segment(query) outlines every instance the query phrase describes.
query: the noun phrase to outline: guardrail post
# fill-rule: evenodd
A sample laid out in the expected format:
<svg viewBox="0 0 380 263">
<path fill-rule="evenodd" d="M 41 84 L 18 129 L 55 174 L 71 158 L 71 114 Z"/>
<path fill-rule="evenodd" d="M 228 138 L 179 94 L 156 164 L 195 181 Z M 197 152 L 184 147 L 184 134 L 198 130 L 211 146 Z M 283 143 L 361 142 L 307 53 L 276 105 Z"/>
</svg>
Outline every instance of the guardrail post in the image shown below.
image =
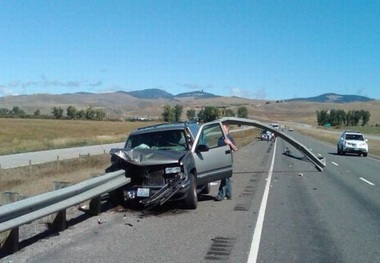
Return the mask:
<svg viewBox="0 0 380 263">
<path fill-rule="evenodd" d="M 93 215 L 97 215 L 101 213 L 101 196 L 97 196 L 90 200 L 89 207 L 89 213 L 91 213 Z M 92 173 L 91 176 L 93 178 L 98 177 L 102 175 L 101 173 Z"/>
<path fill-rule="evenodd" d="M 14 253 L 19 250 L 19 227 L 17 227 L 10 230 L 0 233 L 0 246 L 1 250 L 5 252 L 6 254 L 10 254 Z M 19 195 L 17 192 L 4 192 L 2 198 L 2 203 L 3 205 L 18 201 Z"/>
<path fill-rule="evenodd" d="M 50 228 L 51 227 L 54 230 L 58 231 L 62 231 L 66 229 L 67 228 L 66 213 L 66 209 L 58 212 L 54 215 L 52 215 L 53 217 Z M 72 183 L 55 181 L 54 184 L 54 190 L 58 190 L 68 186 Z"/>
<path fill-rule="evenodd" d="M 101 196 L 98 196 L 92 199 L 91 200 L 89 204 L 89 212 L 93 215 L 97 215 L 101 213 Z"/>
</svg>

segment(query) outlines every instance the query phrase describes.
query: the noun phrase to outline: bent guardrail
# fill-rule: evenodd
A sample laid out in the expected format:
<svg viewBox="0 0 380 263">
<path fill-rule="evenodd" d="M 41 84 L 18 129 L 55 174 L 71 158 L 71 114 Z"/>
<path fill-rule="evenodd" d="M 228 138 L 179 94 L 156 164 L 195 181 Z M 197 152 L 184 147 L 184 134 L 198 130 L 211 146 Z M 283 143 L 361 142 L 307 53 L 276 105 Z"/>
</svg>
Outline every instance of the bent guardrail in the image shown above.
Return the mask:
<svg viewBox="0 0 380 263">
<path fill-rule="evenodd" d="M 49 215 L 61 212 L 68 208 L 76 205 L 91 199 L 90 206 L 90 210 L 97 214 L 100 210 L 100 196 L 105 193 L 111 192 L 116 189 L 130 182 L 130 178 L 126 178 L 124 169 L 109 173 L 84 181 L 80 183 L 57 190 L 32 197 L 8 204 L 0 207 L 0 233 L 11 230 L 11 232 L 1 249 L 9 253 L 13 253 L 18 250 L 18 227 Z M 64 217 L 57 220 L 61 222 L 66 221 L 64 212 L 59 215 Z"/>
<path fill-rule="evenodd" d="M 224 117 L 220 119 L 217 121 L 225 122 L 230 124 L 243 125 L 247 125 L 257 127 L 263 129 L 269 130 L 277 136 L 282 138 L 282 139 L 286 141 L 294 147 L 301 152 L 314 164 L 318 171 L 323 171 L 323 169 L 326 165 L 325 159 L 322 157 L 318 157 L 313 154 L 308 148 L 293 138 L 286 134 L 278 130 L 263 124 L 261 122 L 254 120 L 244 118 L 228 117 Z"/>
</svg>

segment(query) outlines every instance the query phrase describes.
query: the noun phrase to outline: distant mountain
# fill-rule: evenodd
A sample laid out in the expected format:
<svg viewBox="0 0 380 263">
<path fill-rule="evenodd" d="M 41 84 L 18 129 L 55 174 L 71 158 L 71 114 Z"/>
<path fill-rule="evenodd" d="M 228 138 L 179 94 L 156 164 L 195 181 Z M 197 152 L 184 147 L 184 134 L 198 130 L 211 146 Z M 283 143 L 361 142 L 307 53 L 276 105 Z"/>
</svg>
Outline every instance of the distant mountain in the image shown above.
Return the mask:
<svg viewBox="0 0 380 263">
<path fill-rule="evenodd" d="M 129 92 L 123 91 L 118 91 L 117 93 L 127 94 L 136 98 L 145 99 L 165 99 L 182 98 L 203 99 L 221 97 L 210 93 L 205 92 L 201 91 L 198 91 L 182 93 L 175 95 L 172 94 L 160 89 L 145 89 L 143 90 L 133 91 Z"/>
<path fill-rule="evenodd" d="M 195 91 L 193 92 L 189 92 L 177 94 L 175 97 L 180 98 L 188 97 L 192 97 L 196 99 L 203 99 L 212 98 L 221 97 L 213 94 L 201 91 Z"/>
<path fill-rule="evenodd" d="M 120 93 L 124 93 L 137 98 L 146 99 L 157 99 L 161 98 L 166 99 L 172 99 L 173 97 L 173 95 L 163 90 L 159 89 L 145 89 L 143 90 L 133 91 L 129 92 L 121 91 L 117 91 Z"/>
<path fill-rule="evenodd" d="M 375 100 L 364 96 L 354 95 L 343 95 L 332 93 L 327 93 L 314 97 L 289 99 L 285 101 L 291 102 L 298 101 L 307 101 L 311 102 L 328 103 L 341 103 L 360 102 L 364 102 L 373 101 Z"/>
</svg>

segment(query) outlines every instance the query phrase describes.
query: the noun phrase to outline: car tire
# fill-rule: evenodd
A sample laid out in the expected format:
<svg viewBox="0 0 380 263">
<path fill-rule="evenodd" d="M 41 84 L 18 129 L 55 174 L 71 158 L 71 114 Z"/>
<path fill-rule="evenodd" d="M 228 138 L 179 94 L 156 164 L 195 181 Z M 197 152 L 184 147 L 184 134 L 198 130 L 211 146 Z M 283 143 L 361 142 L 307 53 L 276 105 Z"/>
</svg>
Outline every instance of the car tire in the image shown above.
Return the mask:
<svg viewBox="0 0 380 263">
<path fill-rule="evenodd" d="M 339 155 L 343 155 L 343 152 L 339 147 L 338 145 L 337 150 L 337 154 Z"/>
<path fill-rule="evenodd" d="M 368 153 L 363 153 L 363 156 L 366 157 L 367 157 Z"/>
<path fill-rule="evenodd" d="M 195 178 L 193 174 L 191 174 L 189 175 L 190 183 L 190 187 L 187 193 L 187 195 L 185 199 L 184 200 L 184 206 L 188 209 L 196 209 L 197 207 L 198 201 L 196 185 Z"/>
<path fill-rule="evenodd" d="M 211 190 L 211 185 L 212 184 L 208 183 L 204 185 L 203 186 L 203 187 L 200 193 L 201 194 L 209 194 Z"/>
</svg>

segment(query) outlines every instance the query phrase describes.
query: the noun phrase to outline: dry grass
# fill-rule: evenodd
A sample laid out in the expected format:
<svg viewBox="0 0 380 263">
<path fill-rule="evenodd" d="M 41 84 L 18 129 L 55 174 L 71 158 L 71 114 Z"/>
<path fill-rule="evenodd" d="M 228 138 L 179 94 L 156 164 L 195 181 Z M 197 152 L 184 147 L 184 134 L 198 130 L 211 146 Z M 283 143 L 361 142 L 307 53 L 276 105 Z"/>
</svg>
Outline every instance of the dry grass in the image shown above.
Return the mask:
<svg viewBox="0 0 380 263">
<path fill-rule="evenodd" d="M 52 120 L 9 119 L 0 118 L 0 127 L 2 127 L 0 134 L 0 155 L 33 151 L 72 147 L 79 146 L 93 145 L 120 142 L 124 141 L 130 132 L 139 127 L 154 124 L 153 122 L 112 122 L 108 121 Z"/>
<path fill-rule="evenodd" d="M 54 190 L 55 182 L 65 182 L 70 184 L 74 184 L 91 178 L 96 175 L 104 174 L 104 170 L 110 163 L 110 159 L 108 154 L 102 154 L 104 155 L 92 156 L 85 156 L 75 159 L 49 163 L 9 169 L 0 169 L 0 193 L 9 192 L 14 192 L 19 193 L 20 196 L 32 196 Z M 0 205 L 2 202 L 2 196 L 0 196 Z"/>
</svg>

